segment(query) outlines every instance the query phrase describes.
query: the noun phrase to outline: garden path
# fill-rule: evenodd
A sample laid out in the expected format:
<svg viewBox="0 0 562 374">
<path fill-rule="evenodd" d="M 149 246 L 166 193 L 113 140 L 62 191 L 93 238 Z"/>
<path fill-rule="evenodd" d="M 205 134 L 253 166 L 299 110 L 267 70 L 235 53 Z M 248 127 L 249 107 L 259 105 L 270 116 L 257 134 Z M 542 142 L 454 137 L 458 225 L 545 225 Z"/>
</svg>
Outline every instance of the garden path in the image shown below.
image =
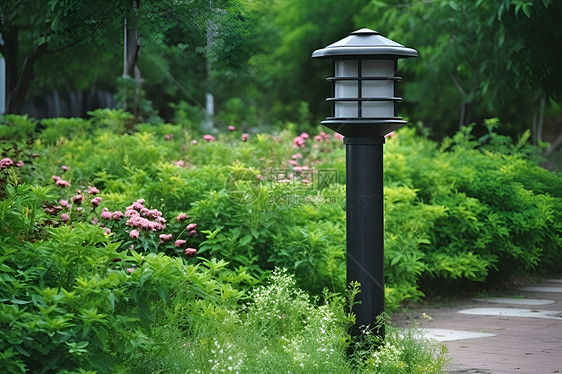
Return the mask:
<svg viewBox="0 0 562 374">
<path fill-rule="evenodd" d="M 407 325 L 412 315 L 426 336 L 440 341 L 447 346 L 450 361 L 445 369 L 447 373 L 456 374 L 522 373 L 531 374 L 562 373 L 562 279 L 551 279 L 532 286 L 515 288 L 505 293 L 505 297 L 462 299 L 451 304 L 438 306 L 416 305 L 406 313 L 397 314 L 393 319 L 397 325 Z M 431 318 L 418 318 L 423 312 Z"/>
</svg>

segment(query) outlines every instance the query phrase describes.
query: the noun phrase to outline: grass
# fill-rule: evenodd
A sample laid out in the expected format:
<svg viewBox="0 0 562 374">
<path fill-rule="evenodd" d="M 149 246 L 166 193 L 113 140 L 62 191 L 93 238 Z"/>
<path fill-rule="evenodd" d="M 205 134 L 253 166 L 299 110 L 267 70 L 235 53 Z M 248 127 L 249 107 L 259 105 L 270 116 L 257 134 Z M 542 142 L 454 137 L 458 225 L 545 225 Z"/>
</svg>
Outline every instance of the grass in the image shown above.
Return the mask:
<svg viewBox="0 0 562 374">
<path fill-rule="evenodd" d="M 375 335 L 366 330 L 361 339 L 351 342 L 347 333 L 352 319 L 345 311 L 345 298 L 335 295 L 328 295 L 323 303 L 312 298 L 296 287 L 294 277 L 283 271 L 277 270 L 268 285 L 255 289 L 245 307 L 235 311 L 223 309 L 200 311 L 206 320 L 187 335 L 180 325 L 157 332 L 166 345 L 152 356 L 138 362 L 135 373 L 314 373 L 440 373 L 445 361 L 445 347 L 423 338 L 417 328 L 403 329 L 387 326 L 386 338 L 383 342 Z M 353 347 L 353 353 L 348 355 L 349 347 Z"/>
</svg>

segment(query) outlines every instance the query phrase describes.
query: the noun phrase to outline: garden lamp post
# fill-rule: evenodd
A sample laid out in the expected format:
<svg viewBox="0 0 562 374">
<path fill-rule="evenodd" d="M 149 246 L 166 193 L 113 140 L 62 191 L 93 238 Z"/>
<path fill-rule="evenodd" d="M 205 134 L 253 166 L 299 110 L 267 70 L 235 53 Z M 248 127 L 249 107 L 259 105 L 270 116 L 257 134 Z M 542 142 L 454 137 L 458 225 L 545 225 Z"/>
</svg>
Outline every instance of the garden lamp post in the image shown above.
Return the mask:
<svg viewBox="0 0 562 374">
<path fill-rule="evenodd" d="M 357 281 L 362 285 L 359 299 L 353 310 L 356 316 L 356 322 L 351 335 L 358 336 L 360 326 L 374 327 L 377 317 L 384 312 L 384 232 L 383 209 L 383 147 L 385 135 L 408 122 L 397 116 L 397 103 L 402 99 L 395 96 L 395 84 L 402 78 L 395 76 L 398 58 L 417 57 L 417 51 L 406 47 L 384 37 L 375 31 L 364 28 L 353 32 L 343 39 L 313 52 L 312 58 L 329 59 L 333 61 L 335 76 L 326 79 L 332 82 L 332 97 L 327 99 L 332 105 L 332 116 L 320 122 L 343 136 L 346 147 L 346 178 L 347 282 Z M 384 338 L 384 327 L 377 332 Z"/>
</svg>

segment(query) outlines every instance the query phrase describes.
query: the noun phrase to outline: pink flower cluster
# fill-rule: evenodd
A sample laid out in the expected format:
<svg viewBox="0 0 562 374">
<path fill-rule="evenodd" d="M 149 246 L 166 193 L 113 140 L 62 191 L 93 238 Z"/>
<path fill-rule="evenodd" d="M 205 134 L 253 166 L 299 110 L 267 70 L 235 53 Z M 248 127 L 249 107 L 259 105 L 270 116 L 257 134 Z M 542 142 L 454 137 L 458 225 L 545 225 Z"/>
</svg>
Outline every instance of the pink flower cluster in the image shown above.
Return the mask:
<svg viewBox="0 0 562 374">
<path fill-rule="evenodd" d="M 321 132 L 321 133 L 315 136 L 314 139 L 317 142 L 323 142 L 327 140 L 331 137 L 331 135 L 324 132 Z"/>
<path fill-rule="evenodd" d="M 0 161 L 0 169 L 6 169 L 12 166 L 14 166 L 14 161 L 9 158 L 5 158 L 1 160 Z M 24 162 L 20 160 L 16 163 L 15 164 L 16 167 L 22 167 L 24 166 Z"/>
<path fill-rule="evenodd" d="M 6 169 L 14 165 L 13 161 L 9 158 L 5 158 L 1 160 L 0 161 L 0 169 Z"/>
<path fill-rule="evenodd" d="M 300 136 L 295 137 L 293 140 L 293 145 L 298 148 L 303 147 L 304 147 L 306 140 L 310 137 L 308 133 L 303 132 Z"/>
<path fill-rule="evenodd" d="M 207 141 L 208 142 L 213 142 L 217 139 L 215 137 L 209 134 L 207 134 L 203 136 L 203 139 Z"/>
<path fill-rule="evenodd" d="M 69 187 L 71 183 L 55 175 L 53 175 L 52 178 L 53 181 L 55 182 L 56 186 L 61 187 Z"/>
<path fill-rule="evenodd" d="M 197 252 L 198 251 L 194 248 L 186 248 L 184 251 L 185 255 L 187 255 L 189 257 L 195 256 L 195 255 Z"/>
<path fill-rule="evenodd" d="M 126 223 L 126 225 L 148 231 L 161 231 L 167 227 L 163 224 L 167 221 L 162 217 L 162 213 L 156 209 L 149 209 L 144 206 L 145 200 L 143 199 L 139 199 L 130 206 L 127 207 L 124 215 L 129 218 Z"/>
<path fill-rule="evenodd" d="M 118 221 L 124 217 L 123 213 L 119 211 L 112 212 L 107 209 L 108 208 L 103 208 L 102 212 L 100 215 L 100 216 L 102 219 Z"/>
<path fill-rule="evenodd" d="M 55 215 L 64 209 L 71 212 L 74 206 L 81 205 L 85 199 L 86 196 L 82 194 L 82 190 L 77 190 L 76 195 L 71 198 L 72 203 L 65 199 L 58 200 L 58 205 L 50 204 L 46 204 L 43 208 L 47 214 Z M 69 182 L 62 180 L 60 177 L 54 176 L 52 178 L 58 186 L 65 187 L 71 186 Z M 95 197 L 90 202 L 94 210 L 101 202 L 102 198 L 101 197 Z M 65 212 L 60 215 L 61 220 L 66 223 L 70 221 L 70 212 Z M 94 195 L 100 192 L 96 187 L 90 186 L 86 194 Z M 81 213 L 85 210 L 80 206 L 76 207 L 77 212 Z"/>
<path fill-rule="evenodd" d="M 178 215 L 176 218 L 177 221 L 180 221 L 185 220 L 191 218 L 185 214 L 186 213 L 183 213 L 183 212 L 179 214 Z"/>
<path fill-rule="evenodd" d="M 160 244 L 162 244 L 166 242 L 171 240 L 172 238 L 172 234 L 160 234 L 159 237 L 161 240 Z"/>
</svg>

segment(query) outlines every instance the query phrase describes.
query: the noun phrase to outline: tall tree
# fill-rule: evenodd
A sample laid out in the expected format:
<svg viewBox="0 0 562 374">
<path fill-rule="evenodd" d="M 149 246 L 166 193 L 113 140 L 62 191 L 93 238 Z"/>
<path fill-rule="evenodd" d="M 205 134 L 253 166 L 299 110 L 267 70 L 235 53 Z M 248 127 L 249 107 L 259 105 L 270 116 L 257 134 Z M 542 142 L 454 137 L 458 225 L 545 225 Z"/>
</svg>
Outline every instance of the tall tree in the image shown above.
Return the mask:
<svg viewBox="0 0 562 374">
<path fill-rule="evenodd" d="M 99 0 L 87 3 L 75 0 L 51 0 L 47 1 L 17 0 L 15 1 L 2 1 L 0 7 L 0 30 L 2 41 L 0 45 L 0 52 L 6 60 L 6 69 L 7 73 L 6 84 L 7 97 L 6 112 L 11 113 L 18 113 L 21 109 L 28 89 L 34 77 L 34 68 L 42 57 L 64 51 L 81 43 L 96 42 L 101 42 L 106 34 L 112 31 L 117 25 L 116 21 L 123 18 L 124 10 L 120 4 L 109 0 Z"/>
<path fill-rule="evenodd" d="M 377 28 L 402 43 L 418 49 L 421 57 L 402 65 L 406 74 L 416 74 L 404 84 L 405 95 L 415 104 L 411 108 L 417 119 L 422 119 L 441 131 L 453 130 L 447 125 L 454 116 L 460 126 L 467 124 L 476 116 L 499 115 L 521 123 L 521 117 L 529 123 L 531 117 L 540 111 L 545 99 L 561 100 L 562 96 L 562 55 L 558 51 L 562 50 L 562 29 L 557 25 L 559 16 L 562 12 L 562 2 L 547 0 L 440 0 L 433 1 L 410 0 L 384 0 L 370 2 L 356 18 L 356 22 Z M 458 107 L 456 116 L 450 110 Z"/>
</svg>

